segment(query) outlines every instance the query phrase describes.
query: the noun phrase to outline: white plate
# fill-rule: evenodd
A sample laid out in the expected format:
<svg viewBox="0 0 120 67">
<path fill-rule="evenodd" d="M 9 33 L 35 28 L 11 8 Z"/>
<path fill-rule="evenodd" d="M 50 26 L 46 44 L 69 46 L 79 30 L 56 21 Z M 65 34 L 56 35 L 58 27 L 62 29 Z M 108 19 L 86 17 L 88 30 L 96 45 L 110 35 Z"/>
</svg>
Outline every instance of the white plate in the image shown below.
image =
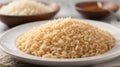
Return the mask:
<svg viewBox="0 0 120 67">
<path fill-rule="evenodd" d="M 18 26 L 9 30 L 3 34 L 0 38 L 0 46 L 3 51 L 9 54 L 13 57 L 17 59 L 22 61 L 31 63 L 41 65 L 59 66 L 65 66 L 78 65 L 76 66 L 81 65 L 87 65 L 99 63 L 104 62 L 119 56 L 120 54 L 120 30 L 117 28 L 111 25 L 97 21 L 87 20 L 81 20 L 87 22 L 99 27 L 108 31 L 115 37 L 117 41 L 116 42 L 115 46 L 109 51 L 103 54 L 96 56 L 84 58 L 68 59 L 48 59 L 35 56 L 34 56 L 27 54 L 24 53 L 20 51 L 16 48 L 15 43 L 17 37 L 33 27 L 34 26 L 40 26 L 38 25 L 48 22 L 46 21 L 42 21 L 30 23 Z"/>
</svg>

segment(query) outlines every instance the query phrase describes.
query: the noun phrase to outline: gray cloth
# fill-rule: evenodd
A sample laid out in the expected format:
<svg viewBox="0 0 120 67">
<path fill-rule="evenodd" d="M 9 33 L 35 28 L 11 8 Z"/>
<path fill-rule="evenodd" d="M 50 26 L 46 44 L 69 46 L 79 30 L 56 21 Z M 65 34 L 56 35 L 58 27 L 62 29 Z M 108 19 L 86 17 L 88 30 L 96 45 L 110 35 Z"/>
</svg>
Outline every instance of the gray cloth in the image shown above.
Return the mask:
<svg viewBox="0 0 120 67">
<path fill-rule="evenodd" d="M 9 55 L 0 50 L 0 67 L 42 67 L 44 66 L 40 66 L 27 63 L 19 61 L 13 58 Z"/>
</svg>

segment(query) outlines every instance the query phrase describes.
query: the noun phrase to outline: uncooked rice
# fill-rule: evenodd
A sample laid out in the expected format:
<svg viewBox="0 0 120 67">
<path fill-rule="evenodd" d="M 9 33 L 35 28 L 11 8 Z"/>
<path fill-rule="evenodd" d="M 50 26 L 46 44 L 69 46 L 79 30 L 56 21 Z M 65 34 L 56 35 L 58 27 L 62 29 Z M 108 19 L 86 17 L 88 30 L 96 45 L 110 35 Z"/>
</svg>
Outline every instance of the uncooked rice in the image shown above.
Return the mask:
<svg viewBox="0 0 120 67">
<path fill-rule="evenodd" d="M 16 44 L 17 48 L 26 53 L 29 54 L 45 58 L 78 58 L 94 56 L 104 53 L 111 49 L 114 45 L 115 44 L 115 40 L 113 36 L 111 34 L 104 30 L 100 29 L 99 28 L 88 23 L 82 22 L 80 20 L 68 18 L 67 18 L 56 19 L 58 20 L 49 21 L 48 23 L 40 25 L 39 27 L 35 27 L 18 37 Z"/>
<path fill-rule="evenodd" d="M 51 12 L 54 10 L 50 7 L 45 5 L 45 4 L 38 2 L 38 3 L 34 1 L 28 0 L 16 0 L 18 1 L 14 1 L 10 3 L 9 4 L 4 6 L 0 8 L 0 14 L 5 15 L 10 15 L 15 16 L 13 15 L 18 16 L 23 16 L 34 15 L 38 15 Z"/>
</svg>

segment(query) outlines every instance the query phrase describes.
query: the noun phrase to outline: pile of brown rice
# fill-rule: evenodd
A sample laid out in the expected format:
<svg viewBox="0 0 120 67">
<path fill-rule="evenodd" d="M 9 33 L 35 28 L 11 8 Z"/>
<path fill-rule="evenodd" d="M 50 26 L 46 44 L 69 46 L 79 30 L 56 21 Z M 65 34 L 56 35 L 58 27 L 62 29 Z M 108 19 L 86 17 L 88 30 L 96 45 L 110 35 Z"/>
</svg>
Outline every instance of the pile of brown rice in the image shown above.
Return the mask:
<svg viewBox="0 0 120 67">
<path fill-rule="evenodd" d="M 35 27 L 18 37 L 16 44 L 17 48 L 18 48 L 22 51 L 26 53 L 41 57 L 48 58 L 78 58 L 94 56 L 101 54 L 108 51 L 109 50 L 113 47 L 115 43 L 115 39 L 114 38 L 111 34 L 106 31 L 99 29 L 99 28 L 84 22 L 82 22 L 76 19 L 66 18 L 61 18 L 63 19 L 59 19 L 51 21 L 45 24 L 38 26 L 40 27 Z"/>
</svg>

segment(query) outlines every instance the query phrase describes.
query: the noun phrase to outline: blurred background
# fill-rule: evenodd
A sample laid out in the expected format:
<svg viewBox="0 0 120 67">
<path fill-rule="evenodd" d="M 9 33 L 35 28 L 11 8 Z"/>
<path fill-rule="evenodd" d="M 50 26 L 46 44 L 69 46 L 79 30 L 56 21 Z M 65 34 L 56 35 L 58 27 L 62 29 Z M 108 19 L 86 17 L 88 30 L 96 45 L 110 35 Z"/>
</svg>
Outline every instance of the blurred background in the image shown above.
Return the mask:
<svg viewBox="0 0 120 67">
<path fill-rule="evenodd" d="M 75 4 L 81 2 L 95 1 L 107 1 L 113 3 L 114 3 L 120 6 L 120 0 L 36 0 L 34 1 L 48 2 L 48 3 L 51 2 L 58 4 L 60 7 L 60 11 L 55 15 L 56 16 L 52 18 L 54 19 L 55 18 L 65 17 L 69 17 L 81 19 L 85 19 L 87 18 L 83 18 L 81 14 L 76 11 L 78 10 L 75 10 Z M 119 25 L 118 21 L 116 21 L 116 18 L 112 15 L 108 16 L 107 18 L 99 20 L 97 21 L 101 21 L 112 24 L 118 27 L 120 27 L 120 23 Z M 15 0 L 0 0 L 0 3 L 4 3 L 13 1 Z M 118 11 L 115 13 L 117 17 L 119 17 L 120 19 L 120 10 L 116 10 Z"/>
<path fill-rule="evenodd" d="M 120 7 L 120 0 L 34 0 L 36 1 L 49 2 L 53 2 L 59 4 L 61 8 L 59 12 L 55 17 L 55 18 L 62 17 L 68 17 L 69 16 L 77 18 L 82 18 L 80 15 L 75 9 L 74 5 L 79 2 L 92 1 L 107 1 L 118 4 Z M 0 3 L 4 3 L 12 1 L 15 1 L 13 0 L 0 0 Z"/>
</svg>

